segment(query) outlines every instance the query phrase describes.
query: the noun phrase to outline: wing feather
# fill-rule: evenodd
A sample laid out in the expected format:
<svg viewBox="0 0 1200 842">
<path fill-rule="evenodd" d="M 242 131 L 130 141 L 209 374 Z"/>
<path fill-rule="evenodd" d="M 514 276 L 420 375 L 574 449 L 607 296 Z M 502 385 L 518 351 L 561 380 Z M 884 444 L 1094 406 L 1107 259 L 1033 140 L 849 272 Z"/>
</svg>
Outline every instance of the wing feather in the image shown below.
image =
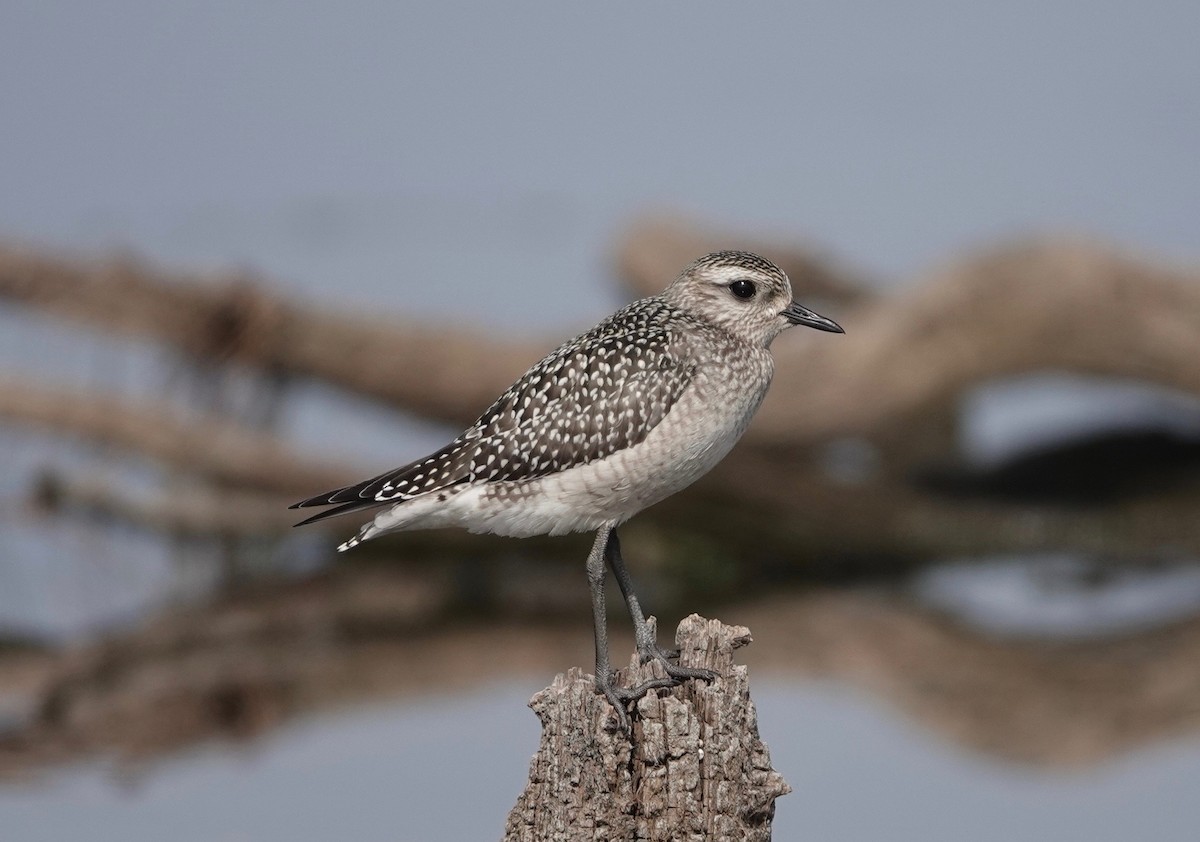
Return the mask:
<svg viewBox="0 0 1200 842">
<path fill-rule="evenodd" d="M 447 446 L 425 458 L 357 484 L 327 492 L 297 503 L 292 508 L 327 505 L 339 507 L 309 520 L 419 496 L 462 483 L 532 480 L 600 459 L 639 443 L 659 424 L 691 381 L 695 370 L 672 353 L 671 322 L 682 315 L 656 299 L 644 299 L 614 314 L 595 328 L 549 354 L 522 376 L 467 430 Z"/>
</svg>

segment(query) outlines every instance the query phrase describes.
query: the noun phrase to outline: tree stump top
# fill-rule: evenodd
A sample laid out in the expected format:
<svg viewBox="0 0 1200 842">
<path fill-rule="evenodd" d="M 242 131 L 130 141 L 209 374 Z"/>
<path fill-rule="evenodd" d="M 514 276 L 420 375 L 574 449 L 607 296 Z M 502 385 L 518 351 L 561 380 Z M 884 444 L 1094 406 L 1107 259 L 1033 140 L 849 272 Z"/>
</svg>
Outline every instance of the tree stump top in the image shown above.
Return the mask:
<svg viewBox="0 0 1200 842">
<path fill-rule="evenodd" d="M 676 633 L 681 665 L 713 669 L 721 676 L 710 684 L 690 681 L 676 687 L 647 693 L 636 705 L 630 734 L 617 730 L 613 709 L 595 690 L 592 677 L 574 667 L 532 698 L 530 705 L 543 724 L 540 746 L 531 763 L 528 784 L 509 817 L 504 840 L 770 840 L 775 798 L 792 791 L 781 775 L 771 767 L 769 754 L 758 733 L 756 710 L 749 697 L 748 667 L 734 663 L 733 651 L 751 642 L 750 630 L 691 615 L 680 623 Z M 630 686 L 661 674 L 658 664 L 640 665 L 635 655 L 629 668 L 618 675 L 619 682 Z"/>
</svg>

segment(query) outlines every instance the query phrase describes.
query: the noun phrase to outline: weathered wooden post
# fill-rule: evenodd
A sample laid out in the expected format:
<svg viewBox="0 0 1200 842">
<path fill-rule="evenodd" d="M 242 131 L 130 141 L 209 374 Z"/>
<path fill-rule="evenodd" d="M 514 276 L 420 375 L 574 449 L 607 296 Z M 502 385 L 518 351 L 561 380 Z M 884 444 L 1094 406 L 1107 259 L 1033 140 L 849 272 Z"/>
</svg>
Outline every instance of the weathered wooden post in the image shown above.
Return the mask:
<svg viewBox="0 0 1200 842">
<path fill-rule="evenodd" d="M 675 635 L 682 665 L 713 669 L 723 676 L 709 685 L 697 681 L 649 694 L 638 702 L 630 735 L 613 729 L 615 718 L 606 700 L 595 692 L 591 677 L 574 668 L 533 697 L 530 704 L 543 724 L 540 746 L 531 763 L 528 785 L 509 815 L 504 842 L 567 840 L 770 840 L 775 798 L 790 792 L 790 786 L 771 766 L 768 750 L 759 737 L 756 710 L 749 696 L 748 668 L 734 663 L 733 650 L 752 642 L 749 630 L 692 615 L 681 622 Z M 622 675 L 622 684 L 637 683 L 653 675 L 658 666 L 634 664 Z"/>
</svg>

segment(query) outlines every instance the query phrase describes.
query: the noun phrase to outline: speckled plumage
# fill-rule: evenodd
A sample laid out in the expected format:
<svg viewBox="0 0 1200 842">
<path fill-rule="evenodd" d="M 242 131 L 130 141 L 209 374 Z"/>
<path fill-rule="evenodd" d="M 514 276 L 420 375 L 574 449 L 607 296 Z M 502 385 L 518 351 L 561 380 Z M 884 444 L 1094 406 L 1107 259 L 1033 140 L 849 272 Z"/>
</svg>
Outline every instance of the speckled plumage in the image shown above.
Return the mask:
<svg viewBox="0 0 1200 842">
<path fill-rule="evenodd" d="M 296 506 L 336 506 L 303 522 L 391 503 L 340 550 L 394 529 L 452 526 L 518 537 L 594 529 L 605 522 L 619 523 L 695 480 L 717 462 L 740 436 L 768 387 L 774 366 L 765 341 L 733 331 L 677 290 L 685 279 L 716 271 L 718 280 L 745 273 L 778 285 L 791 301 L 786 276 L 768 260 L 746 252 L 724 252 L 706 256 L 692 264 L 664 294 L 635 301 L 545 357 L 510 387 L 478 420 L 447 446 L 425 458 L 359 483 L 309 498 Z"/>
<path fill-rule="evenodd" d="M 635 302 L 542 359 L 506 391 L 471 427 L 433 456 L 332 494 L 325 502 L 340 503 L 366 499 L 381 502 L 406 499 L 460 483 L 493 483 L 532 480 L 598 459 L 640 442 L 664 417 L 690 379 L 693 367 L 687 360 L 671 354 L 672 332 L 678 332 L 684 316 L 654 297 Z"/>
<path fill-rule="evenodd" d="M 612 566 L 634 619 L 640 653 L 659 659 L 671 681 L 712 676 L 674 664 L 654 643 L 620 555 L 615 528 L 641 510 L 682 489 L 711 469 L 740 438 L 766 393 L 774 369 L 769 344 L 781 331 L 797 323 L 840 333 L 839 326 L 793 302 L 787 276 L 771 262 L 748 252 L 717 252 L 691 263 L 662 294 L 634 302 L 545 357 L 512 385 L 478 420 L 447 446 L 425 458 L 363 482 L 309 498 L 294 507 L 334 506 L 301 523 L 368 508 L 385 507 L 338 550 L 345 550 L 380 534 L 395 530 L 448 526 L 517 537 L 596 529 L 598 535 L 587 563 L 597 638 L 597 684 L 617 707 L 647 690 L 617 691 L 610 681 L 604 620 L 603 571 L 605 560 Z"/>
</svg>

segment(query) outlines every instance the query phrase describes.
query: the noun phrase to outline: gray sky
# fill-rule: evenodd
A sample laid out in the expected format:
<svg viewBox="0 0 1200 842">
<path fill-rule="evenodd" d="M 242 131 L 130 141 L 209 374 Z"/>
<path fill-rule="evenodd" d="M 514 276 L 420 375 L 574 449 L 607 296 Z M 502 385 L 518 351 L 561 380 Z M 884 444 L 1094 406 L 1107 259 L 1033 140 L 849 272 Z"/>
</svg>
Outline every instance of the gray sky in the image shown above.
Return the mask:
<svg viewBox="0 0 1200 842">
<path fill-rule="evenodd" d="M 476 4 L 161 2 L 10 2 L 0 14 L 0 232 L 78 245 L 127 244 L 173 260 L 248 263 L 317 289 L 331 283 L 378 288 L 382 275 L 402 281 L 408 259 L 425 280 L 440 266 L 451 289 L 469 291 L 490 257 L 499 277 L 543 271 L 589 278 L 628 212 L 649 206 L 675 206 L 710 218 L 812 239 L 881 274 L 913 272 L 966 246 L 1012 233 L 1053 227 L 1090 232 L 1170 257 L 1199 260 L 1200 150 L 1200 5 L 1190 2 L 836 3 L 611 3 L 588 9 L 561 3 Z M 471 252 L 440 263 L 423 253 L 430 242 Z M 296 259 L 296 241 L 328 251 Z"/>
</svg>

